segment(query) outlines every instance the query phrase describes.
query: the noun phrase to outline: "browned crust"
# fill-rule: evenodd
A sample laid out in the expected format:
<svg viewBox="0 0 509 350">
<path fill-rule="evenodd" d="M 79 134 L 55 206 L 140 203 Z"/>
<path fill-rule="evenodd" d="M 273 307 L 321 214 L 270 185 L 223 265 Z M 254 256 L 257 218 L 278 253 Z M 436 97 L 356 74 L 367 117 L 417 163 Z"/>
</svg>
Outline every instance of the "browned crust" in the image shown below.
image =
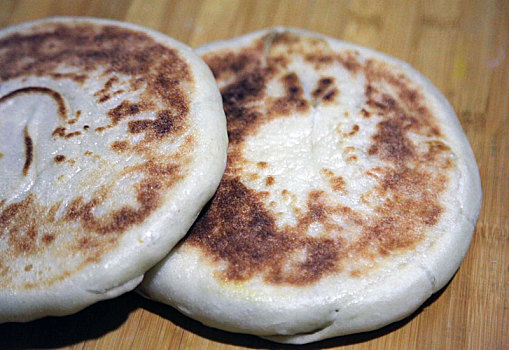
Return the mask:
<svg viewBox="0 0 509 350">
<path fill-rule="evenodd" d="M 100 24 L 83 21 L 36 24 L 30 28 L 0 38 L 0 83 L 15 79 L 48 76 L 54 79 L 68 79 L 81 86 L 91 77 L 104 81 L 103 88 L 89 93 L 100 104 L 110 101 L 112 96 L 120 96 L 119 102 L 109 110 L 110 124 L 93 127 L 80 123 L 81 110 L 76 111 L 73 119 L 69 118 L 65 101 L 59 92 L 43 87 L 27 87 L 12 92 L 0 98 L 0 103 L 21 94 L 34 93 L 45 94 L 53 98 L 57 104 L 60 122 L 51 135 L 55 138 L 77 138 L 93 132 L 105 132 L 121 123 L 126 123 L 128 132 L 126 138 L 105 146 L 120 154 L 138 154 L 144 160 L 140 164 L 126 168 L 105 181 L 105 185 L 95 192 L 78 194 L 63 211 L 63 215 L 57 215 L 61 202 L 48 206 L 42 204 L 32 193 L 23 200 L 5 206 L 3 199 L 0 214 L 0 238 L 7 238 L 8 246 L 0 258 L 0 272 L 7 274 L 9 262 L 21 256 L 36 259 L 43 251 L 52 248 L 64 236 L 65 246 L 58 249 L 59 254 L 67 254 L 70 259 L 83 259 L 80 269 L 89 263 L 98 261 L 105 253 L 116 247 L 121 236 L 132 227 L 143 222 L 162 205 L 164 194 L 185 177 L 195 141 L 193 135 L 185 136 L 188 129 L 190 101 L 187 92 L 192 90 L 194 82 L 189 66 L 176 50 L 154 39 L 148 34 L 114 24 Z M 139 182 L 133 185 L 136 203 L 99 215 L 95 211 L 111 194 L 118 181 L 127 176 L 140 178 Z M 64 268 L 62 274 L 16 287 L 9 277 L 0 278 L 1 288 L 33 288 L 40 285 L 48 285 L 75 273 Z M 184 138 L 178 149 L 162 156 L 156 152 L 159 142 L 171 142 L 180 138 Z M 27 173 L 32 161 L 33 145 L 25 127 L 25 140 L 26 158 L 23 173 Z M 54 157 L 54 162 L 74 166 L 75 161 L 60 154 Z M 143 139 L 134 145 L 129 134 L 141 134 Z M 136 101 L 121 97 L 123 93 L 138 96 Z M 101 158 L 88 150 L 83 150 L 86 156 Z M 153 117 L 149 119 L 139 119 L 142 113 Z"/>
<path fill-rule="evenodd" d="M 60 163 L 64 161 L 67 158 L 63 155 L 57 155 L 54 157 L 54 161 L 57 163 Z"/>
<path fill-rule="evenodd" d="M 260 275 L 269 284 L 305 285 L 345 270 L 356 278 L 366 274 L 369 265 L 386 256 L 413 250 L 423 239 L 427 231 L 438 222 L 443 211 L 438 198 L 448 184 L 448 173 L 453 165 L 450 159 L 450 149 L 441 141 L 432 141 L 426 149 L 416 147 L 409 133 L 438 138 L 442 136 L 436 120 L 427 107 L 425 98 L 404 75 L 394 73 L 388 64 L 374 59 L 360 60 L 357 51 L 334 52 L 324 40 L 286 33 L 274 35 L 269 47 L 262 45 L 268 41 L 265 36 L 248 47 L 235 50 L 220 50 L 203 55 L 220 84 L 227 118 L 230 143 L 227 170 L 215 197 L 193 227 L 185 243 L 199 248 L 212 261 L 224 263 L 226 268 L 217 271 L 217 278 L 227 281 L 245 281 Z M 381 160 L 385 165 L 371 169 L 365 174 L 379 181 L 375 187 L 361 196 L 362 202 L 374 208 L 374 214 L 369 214 L 338 204 L 330 194 L 316 190 L 309 193 L 305 210 L 292 208 L 297 218 L 297 225 L 276 226 L 277 216 L 271 209 L 271 203 L 266 203 L 267 195 L 244 186 L 240 170 L 247 161 L 243 157 L 244 142 L 248 136 L 256 133 L 259 126 L 275 118 L 280 118 L 304 111 L 318 103 L 331 103 L 339 92 L 332 77 L 326 75 L 327 66 L 340 64 L 353 76 L 363 74 L 367 81 L 365 89 L 366 102 L 360 111 L 359 118 L 369 118 L 373 113 L 381 117 L 366 153 Z M 318 72 L 325 72 L 311 92 L 312 102 L 303 97 L 298 75 L 287 67 L 296 55 L 312 64 Z M 327 169 L 322 169 L 322 174 L 329 182 L 331 189 L 341 196 L 347 194 L 349 181 Z M 266 94 L 265 89 L 269 80 L 281 81 L 285 91 L 284 97 L 274 99 Z M 321 224 L 326 234 L 315 237 L 307 235 L 311 225 Z M 344 238 L 347 230 L 354 230 L 360 233 L 354 242 Z M 353 137 L 361 131 L 358 123 L 343 137 Z M 260 170 L 267 169 L 268 163 L 262 160 L 256 164 Z M 288 200 L 294 195 L 286 189 L 281 194 Z M 266 186 L 272 186 L 274 178 L 270 176 L 265 179 Z M 355 161 L 358 156 L 349 153 L 347 161 Z"/>
<path fill-rule="evenodd" d="M 268 114 L 277 116 L 282 115 L 289 115 L 290 113 L 305 112 L 309 110 L 310 104 L 304 97 L 304 92 L 300 81 L 297 75 L 293 72 L 285 75 L 281 78 L 281 83 L 284 88 L 285 92 L 284 96 L 276 98 L 271 104 L 269 108 Z"/>
<path fill-rule="evenodd" d="M 335 271 L 337 267 L 335 263 L 339 250 L 339 243 L 327 238 L 317 239 L 295 235 L 291 230 L 285 231 L 278 230 L 273 216 L 264 208 L 259 194 L 245 187 L 239 179 L 226 176 L 223 180 L 214 200 L 204 216 L 196 223 L 187 242 L 207 249 L 214 257 L 228 262 L 228 269 L 218 276 L 231 280 L 244 280 L 250 278 L 259 273 L 263 273 L 266 280 L 272 283 L 282 283 L 301 284 L 311 280 L 316 280 L 328 272 Z M 303 250 L 308 252 L 306 260 L 292 266 L 285 266 L 286 256 L 299 250 Z"/>
<path fill-rule="evenodd" d="M 67 119 L 67 112 L 64 100 L 62 96 L 58 92 L 51 89 L 45 87 L 41 87 L 37 86 L 38 87 L 25 87 L 11 92 L 5 95 L 0 98 L 0 103 L 4 103 L 8 100 L 23 94 L 45 94 L 49 96 L 57 103 L 58 109 L 58 114 L 60 118 L 64 120 Z"/>
<path fill-rule="evenodd" d="M 322 103 L 333 102 L 339 94 L 339 90 L 334 84 L 334 78 L 330 77 L 324 77 L 319 80 L 315 89 L 311 92 L 311 96 L 315 99 L 315 105 L 317 100 L 321 100 Z"/>
<path fill-rule="evenodd" d="M 23 167 L 23 171 L 22 169 L 23 176 L 26 176 L 33 159 L 33 143 L 31 138 L 28 132 L 28 128 L 25 125 L 24 132 L 25 156 L 25 161 Z"/>
<path fill-rule="evenodd" d="M 343 193 L 347 192 L 346 191 L 346 182 L 344 178 L 340 176 L 335 176 L 335 175 L 331 170 L 327 169 L 322 169 L 322 174 L 323 174 L 328 178 L 330 185 L 331 188 L 335 191 L 339 191 Z"/>
</svg>

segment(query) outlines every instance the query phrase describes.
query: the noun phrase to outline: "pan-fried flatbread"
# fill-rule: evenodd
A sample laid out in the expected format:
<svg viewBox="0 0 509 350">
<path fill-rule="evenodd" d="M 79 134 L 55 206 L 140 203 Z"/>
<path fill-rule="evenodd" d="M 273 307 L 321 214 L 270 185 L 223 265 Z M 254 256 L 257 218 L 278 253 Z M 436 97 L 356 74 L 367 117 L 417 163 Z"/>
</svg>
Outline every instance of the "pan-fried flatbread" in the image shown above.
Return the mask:
<svg viewBox="0 0 509 350">
<path fill-rule="evenodd" d="M 141 27 L 118 22 L 88 18 L 52 18 L 0 30 L 0 322 L 25 321 L 48 315 L 62 315 L 74 312 L 98 300 L 110 298 L 132 289 L 141 281 L 144 272 L 162 258 L 187 231 L 200 210 L 216 189 L 225 166 L 227 141 L 225 121 L 220 95 L 210 70 L 188 47 L 159 33 Z"/>
<path fill-rule="evenodd" d="M 467 250 L 479 210 L 481 194 L 478 170 L 470 146 L 450 105 L 432 84 L 407 64 L 371 50 L 299 30 L 276 28 L 247 35 L 233 40 L 209 44 L 198 50 L 211 68 L 221 89 L 230 139 L 227 168 L 217 193 L 182 244 L 146 275 L 140 290 L 149 297 L 174 306 L 187 315 L 211 326 L 231 331 L 251 333 L 280 342 L 305 343 L 339 335 L 375 329 L 409 315 L 432 294 L 444 286 L 457 269 Z"/>
</svg>

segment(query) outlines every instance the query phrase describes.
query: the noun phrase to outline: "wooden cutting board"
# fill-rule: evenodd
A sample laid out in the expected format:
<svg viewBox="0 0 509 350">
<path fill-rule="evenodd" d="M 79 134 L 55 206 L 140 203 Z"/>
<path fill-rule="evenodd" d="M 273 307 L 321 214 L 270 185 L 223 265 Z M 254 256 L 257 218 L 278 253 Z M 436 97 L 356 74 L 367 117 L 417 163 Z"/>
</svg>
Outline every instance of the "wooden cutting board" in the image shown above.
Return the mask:
<svg viewBox="0 0 509 350">
<path fill-rule="evenodd" d="M 96 16 L 124 20 L 156 29 L 192 46 L 196 46 L 212 40 L 227 39 L 260 28 L 276 25 L 290 25 L 324 33 L 333 37 L 370 47 L 407 61 L 431 79 L 452 103 L 472 146 L 480 168 L 484 196 L 482 210 L 471 247 L 460 269 L 451 282 L 410 317 L 377 331 L 335 338 L 299 348 L 382 349 L 509 349 L 509 40 L 509 1 L 492 1 L 443 0 L 437 1 L 291 1 L 152 0 L 0 0 L 0 27 L 47 16 L 62 15 Z M 185 349 L 294 348 L 264 341 L 255 337 L 224 332 L 205 327 L 168 307 L 145 300 L 132 292 L 122 297 L 94 305 L 75 315 L 61 318 L 48 318 L 25 324 L 0 324 L 0 348 L 137 349 Z"/>
</svg>

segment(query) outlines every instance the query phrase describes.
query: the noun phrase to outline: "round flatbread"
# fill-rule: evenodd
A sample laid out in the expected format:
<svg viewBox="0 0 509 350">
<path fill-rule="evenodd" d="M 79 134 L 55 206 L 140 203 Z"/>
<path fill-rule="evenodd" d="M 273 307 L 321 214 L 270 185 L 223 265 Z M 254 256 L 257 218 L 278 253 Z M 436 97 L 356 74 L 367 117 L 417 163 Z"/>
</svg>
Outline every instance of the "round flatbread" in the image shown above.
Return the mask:
<svg viewBox="0 0 509 350">
<path fill-rule="evenodd" d="M 144 272 L 165 256 L 185 233 L 217 187 L 225 167 L 227 140 L 225 120 L 220 95 L 210 70 L 190 48 L 159 33 L 134 25 L 113 21 L 88 18 L 52 18 L 3 29 L 0 35 L 0 322 L 25 321 L 48 315 L 62 315 L 75 312 L 99 300 L 111 298 L 134 288 L 141 280 Z"/>
<path fill-rule="evenodd" d="M 213 43 L 197 49 L 214 73 L 222 94 L 230 141 L 227 168 L 216 195 L 194 225 L 188 236 L 159 264 L 147 273 L 139 291 L 151 298 L 174 306 L 185 314 L 210 326 L 236 332 L 252 333 L 278 342 L 305 343 L 335 336 L 375 329 L 409 315 L 433 293 L 442 288 L 453 275 L 467 251 L 480 206 L 481 192 L 478 171 L 470 146 L 450 105 L 432 84 L 407 64 L 374 51 L 319 35 L 294 29 L 276 28 L 254 33 L 228 41 Z"/>
</svg>

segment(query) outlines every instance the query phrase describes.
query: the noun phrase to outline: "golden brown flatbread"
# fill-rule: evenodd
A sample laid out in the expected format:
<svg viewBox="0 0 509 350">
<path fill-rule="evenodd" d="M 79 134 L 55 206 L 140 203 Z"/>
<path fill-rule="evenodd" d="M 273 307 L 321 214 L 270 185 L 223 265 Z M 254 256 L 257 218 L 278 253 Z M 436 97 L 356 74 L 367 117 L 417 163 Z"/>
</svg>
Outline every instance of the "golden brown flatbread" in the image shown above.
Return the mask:
<svg viewBox="0 0 509 350">
<path fill-rule="evenodd" d="M 0 322 L 25 321 L 48 315 L 62 315 L 74 312 L 96 301 L 113 297 L 132 289 L 140 282 L 145 271 L 166 255 L 188 229 L 200 210 L 216 189 L 225 166 L 227 139 L 224 113 L 221 107 L 220 95 L 210 70 L 192 50 L 177 41 L 145 28 L 120 22 L 87 18 L 52 18 L 3 29 L 0 35 Z"/>
<path fill-rule="evenodd" d="M 228 124 L 229 143 L 227 168 L 215 197 L 194 225 L 186 239 L 146 276 L 139 290 L 151 298 L 172 305 L 187 315 L 210 326 L 236 332 L 252 333 L 278 342 L 305 343 L 339 335 L 375 329 L 409 315 L 452 277 L 467 251 L 480 206 L 481 192 L 478 171 L 472 151 L 451 106 L 431 83 L 407 64 L 371 50 L 316 34 L 288 28 L 274 28 L 227 41 L 208 44 L 198 50 L 213 72 L 221 91 Z"/>
</svg>

